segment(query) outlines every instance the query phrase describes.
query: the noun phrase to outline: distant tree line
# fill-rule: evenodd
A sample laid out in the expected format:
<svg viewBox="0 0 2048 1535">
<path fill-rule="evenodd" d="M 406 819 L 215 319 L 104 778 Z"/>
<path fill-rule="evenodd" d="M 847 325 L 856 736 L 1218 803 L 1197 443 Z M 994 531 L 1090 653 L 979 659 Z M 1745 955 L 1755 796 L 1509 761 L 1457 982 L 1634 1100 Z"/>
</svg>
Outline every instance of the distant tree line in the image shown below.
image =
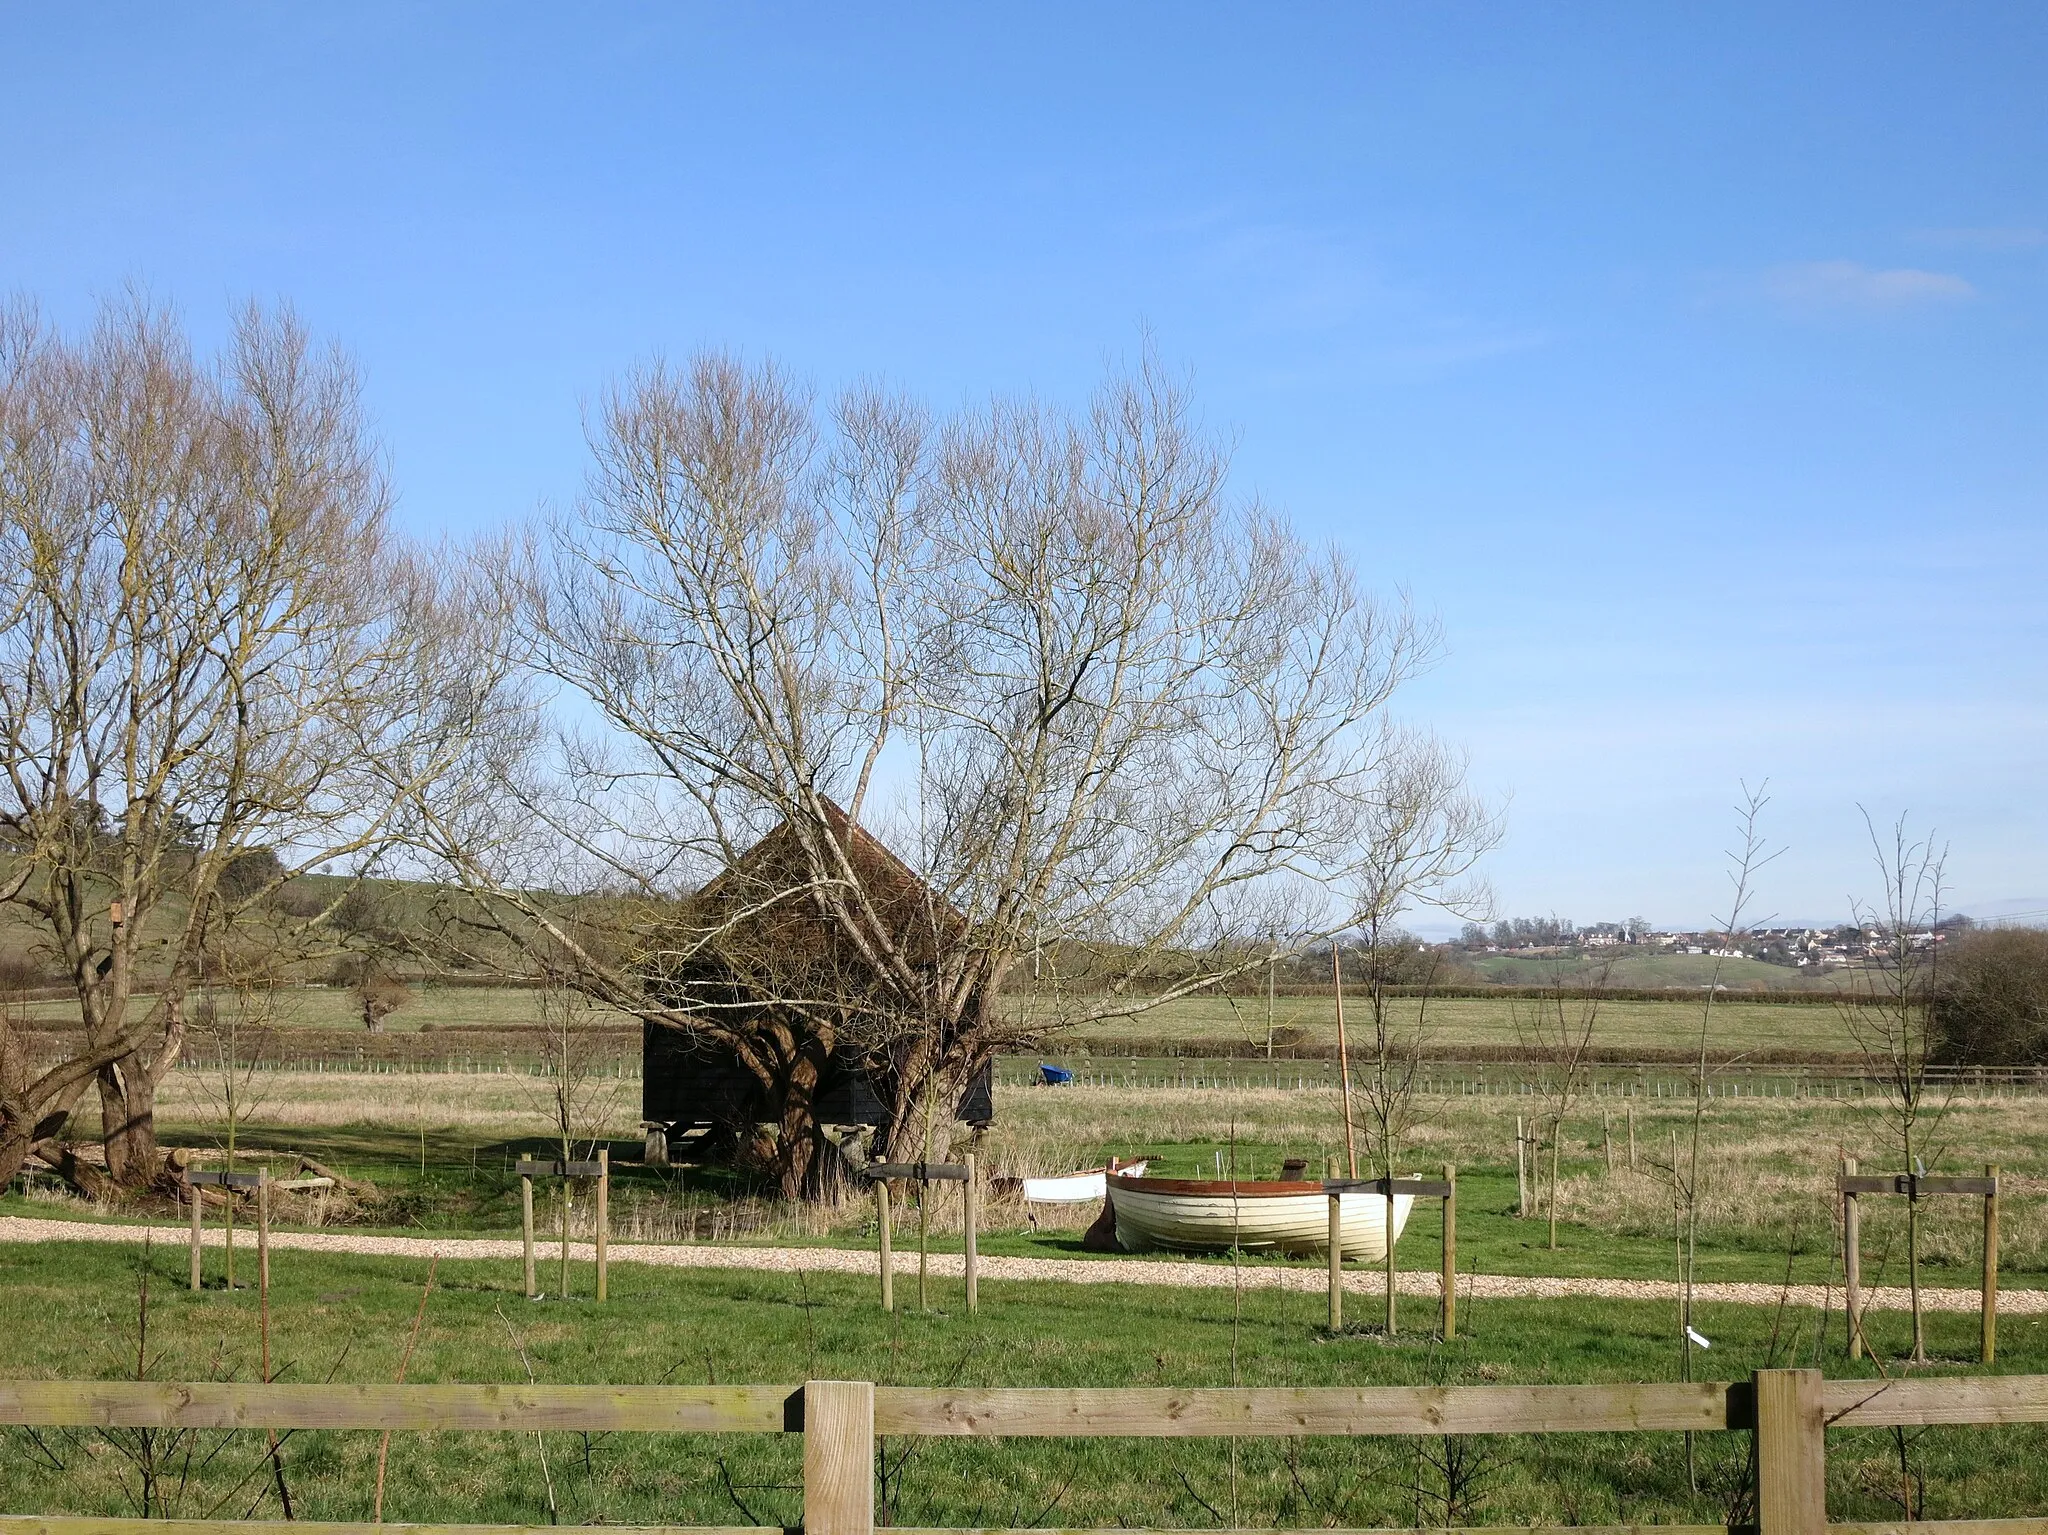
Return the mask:
<svg viewBox="0 0 2048 1535">
<path fill-rule="evenodd" d="M 1949 1065 L 2048 1065 L 2048 929 L 1976 927 L 1947 942 L 1932 984 L 1933 1061 Z"/>
</svg>

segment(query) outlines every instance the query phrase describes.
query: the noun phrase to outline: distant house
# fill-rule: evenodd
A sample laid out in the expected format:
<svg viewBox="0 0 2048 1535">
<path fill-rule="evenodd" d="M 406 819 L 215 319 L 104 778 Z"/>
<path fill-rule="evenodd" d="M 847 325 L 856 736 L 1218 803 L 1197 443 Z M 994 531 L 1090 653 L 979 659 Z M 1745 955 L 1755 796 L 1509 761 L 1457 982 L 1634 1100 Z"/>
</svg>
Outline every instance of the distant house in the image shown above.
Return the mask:
<svg viewBox="0 0 2048 1535">
<path fill-rule="evenodd" d="M 786 822 L 766 835 L 697 893 L 691 905 L 695 929 L 720 934 L 655 983 L 671 1006 L 717 1016 L 717 1027 L 690 1028 L 651 1022 L 643 1024 L 643 1120 L 651 1153 L 677 1138 L 723 1141 L 782 1118 L 779 1097 L 745 1061 L 732 1035 L 740 1034 L 772 1056 L 779 1048 L 800 1053 L 804 1039 L 817 1037 L 818 997 L 854 1015 L 879 991 L 866 964 L 808 902 L 803 848 Z M 965 922 L 880 841 L 828 802 L 826 819 L 867 895 L 914 962 L 932 958 L 935 926 Z M 889 1082 L 901 1065 L 907 1041 L 892 1042 L 872 1029 L 849 1028 L 817 1069 L 811 1117 L 827 1129 L 872 1128 L 886 1120 Z M 993 1121 L 993 1061 L 984 1059 L 971 1070 L 953 1108 L 956 1120 L 982 1127 Z"/>
</svg>

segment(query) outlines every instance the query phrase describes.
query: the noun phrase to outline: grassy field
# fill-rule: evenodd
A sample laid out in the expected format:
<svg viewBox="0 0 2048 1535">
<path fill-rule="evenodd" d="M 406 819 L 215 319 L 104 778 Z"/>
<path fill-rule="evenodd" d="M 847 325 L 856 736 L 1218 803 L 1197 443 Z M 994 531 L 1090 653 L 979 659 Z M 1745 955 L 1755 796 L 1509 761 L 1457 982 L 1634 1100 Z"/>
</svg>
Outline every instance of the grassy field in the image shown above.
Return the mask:
<svg viewBox="0 0 2048 1535">
<path fill-rule="evenodd" d="M 988 1282 L 977 1319 L 952 1311 L 882 1316 L 864 1280 L 830 1275 L 688 1273 L 616 1266 L 611 1303 L 524 1301 L 514 1263 L 441 1262 L 407 1378 L 417 1381 L 790 1382 L 825 1376 L 908 1384 L 1397 1384 L 1669 1379 L 1675 1362 L 1668 1307 L 1489 1301 L 1460 1312 L 1470 1335 L 1446 1346 L 1417 1331 L 1392 1341 L 1364 1331 L 1328 1338 L 1316 1296 Z M 887 1443 L 881 1514 L 891 1523 L 923 1525 L 1390 1526 L 1437 1523 L 1727 1521 L 1739 1516 L 1748 1445 L 1744 1435 L 1700 1435 L 1698 1492 L 1688 1486 L 1678 1436 L 1642 1435 L 1472 1439 L 1464 1466 L 1446 1478 L 1444 1441 L 916 1441 Z M 799 1443 L 784 1439 L 397 1434 L 392 1441 L 386 1518 L 431 1521 L 797 1523 Z M 182 1254 L 57 1245 L 0 1248 L 0 1375 L 133 1378 L 139 1349 L 154 1379 L 253 1378 L 260 1344 L 254 1294 L 182 1288 Z M 11 1512 L 136 1513 L 142 1459 L 158 1471 L 158 1514 L 276 1517 L 279 1508 L 261 1437 L 6 1430 L 0 1454 L 0 1506 Z M 277 1373 L 286 1380 L 392 1380 L 427 1279 L 426 1263 L 295 1254 L 277 1264 L 271 1325 Z M 1957 1428 L 1920 1433 L 1906 1444 L 1907 1472 L 1923 1483 L 1926 1517 L 2015 1514 L 2048 1507 L 2048 1436 L 2039 1428 Z M 1810 1312 L 1706 1306 L 1712 1377 L 1739 1379 L 1759 1365 L 1823 1361 L 1833 1374 L 1851 1373 Z M 282 1445 L 287 1482 L 298 1518 L 369 1518 L 377 1435 L 299 1432 Z M 1836 1519 L 1896 1517 L 1900 1449 L 1888 1434 L 1832 1434 L 1830 1512 Z M 2002 1370 L 2048 1370 L 2048 1328 L 2028 1321 L 2007 1327 Z M 1964 1358 L 1975 1335 L 1970 1317 L 1936 1317 L 1932 1342 L 1948 1358 Z M 143 1273 L 149 1274 L 146 1348 L 138 1343 Z"/>
<path fill-rule="evenodd" d="M 1668 1305 L 1482 1300 L 1460 1310 L 1470 1336 L 1446 1345 L 1425 1335 L 1434 1307 L 1411 1299 L 1399 1340 L 1363 1330 L 1325 1337 L 1320 1295 L 985 1281 L 983 1313 L 878 1314 L 867 1278 L 613 1267 L 613 1303 L 525 1301 L 514 1263 L 442 1262 L 408 1378 L 429 1381 L 794 1382 L 811 1376 L 938 1384 L 1366 1384 L 1667 1379 L 1677 1370 Z M 917 1442 L 886 1447 L 885 1517 L 918 1525 L 1406 1525 L 1429 1523 L 1724 1521 L 1739 1515 L 1748 1444 L 1742 1435 L 1702 1437 L 1696 1492 L 1672 1436 L 1478 1439 L 1455 1461 L 1441 1441 Z M 518 1228 L 513 1156 L 543 1144 L 547 1083 L 515 1075 L 259 1073 L 243 1148 L 311 1153 L 381 1191 L 347 1217 L 364 1230 L 510 1234 Z M 546 1476 L 533 1439 L 483 1435 L 396 1436 L 385 1513 L 393 1519 L 547 1521 L 550 1480 L 560 1522 L 796 1522 L 798 1444 L 765 1438 L 687 1439 L 548 1435 Z M 1512 1098 L 1436 1099 L 1403 1158 L 1408 1167 L 1461 1166 L 1461 1264 L 1469 1273 L 1671 1276 L 1669 1189 L 1652 1165 L 1684 1118 L 1673 1104 L 1638 1106 L 1638 1173 L 1627 1171 L 1620 1116 L 1589 1104 L 1565 1123 L 1560 1251 L 1515 1211 Z M 259 1349 L 256 1300 L 248 1291 L 185 1291 L 183 1252 L 56 1243 L 0 1247 L 0 1376 L 119 1378 L 144 1365 L 153 1378 L 252 1378 Z M 1318 1161 L 1341 1147 L 1337 1099 L 1326 1089 L 1003 1088 L 982 1159 L 998 1173 L 1058 1171 L 1115 1153 L 1151 1155 L 1162 1172 L 1271 1176 L 1289 1153 Z M 1717 1098 L 1709 1109 L 1701 1279 L 1832 1281 L 1839 1275 L 1829 1182 L 1841 1148 L 1885 1167 L 1883 1115 L 1867 1103 Z M 278 1514 L 260 1438 L 8 1430 L 0 1438 L 0 1509 L 41 1513 L 136 1513 L 140 1458 L 158 1474 L 158 1514 Z M 419 1261 L 290 1253 L 277 1260 L 271 1336 L 283 1379 L 391 1380 L 427 1276 Z M 867 1206 L 823 1210 L 776 1205 L 728 1170 L 625 1168 L 616 1181 L 613 1228 L 622 1238 L 871 1244 Z M 1999 1160 L 2015 1175 L 2004 1218 L 2007 1284 L 2048 1285 L 2048 1103 L 2022 1098 L 1956 1103 L 1930 1148 L 1930 1167 L 1952 1172 Z M 1929 1517 L 2033 1512 L 2048 1506 L 2048 1431 L 1959 1427 L 1911 1436 L 1902 1450 Z M 1695 1322 L 1715 1344 L 1702 1369 L 1737 1380 L 1759 1365 L 1817 1362 L 1842 1375 L 1841 1318 L 1802 1308 L 1703 1306 Z M 298 1433 L 284 1444 L 287 1482 L 299 1518 L 367 1518 L 377 1436 Z M 1902 1445 L 1885 1434 L 1831 1435 L 1831 1513 L 1838 1519 L 1897 1516 Z M 1970 1285 L 1978 1258 L 1975 1204 L 1951 1199 L 1932 1206 L 1926 1280 Z M 996 1199 L 984 1251 L 1079 1258 L 1077 1227 Z M 186 1070 L 169 1081 L 161 1110 L 167 1140 L 208 1147 L 221 1140 L 216 1081 Z M 1901 1202 L 1867 1200 L 1866 1277 L 1901 1282 Z M 2009 1317 L 2001 1332 L 2001 1370 L 2048 1371 L 2048 1323 Z M 592 1126 L 632 1156 L 637 1083 L 597 1087 Z M 1936 1314 L 1929 1325 L 1944 1368 L 1970 1369 L 1975 1317 Z M 1421 1205 L 1400 1247 L 1405 1268 L 1433 1267 L 1438 1214 Z M 0 1199 L 3 1213 L 96 1215 L 76 1201 L 42 1192 Z M 1905 1345 L 1905 1317 L 1873 1312 L 1874 1341 L 1892 1357 Z M 954 1205 L 938 1203 L 933 1247 L 956 1248 Z M 1617 1135 L 1615 1172 L 1600 1149 L 1603 1110 Z M 147 1344 L 138 1339 L 143 1275 L 151 1276 Z M 957 1286 L 940 1282 L 935 1304 L 957 1308 Z"/>
<path fill-rule="evenodd" d="M 1122 1040 L 1264 1047 L 1268 1020 L 1264 997 L 1203 997 L 1178 1000 L 1130 1017 L 1075 1024 L 1075 1034 L 1111 1046 Z M 1853 1054 L 1857 1046 L 1836 1009 L 1823 1003 L 1759 1003 L 1736 991 L 1715 998 L 1710 1031 L 1717 1052 L 1778 1051 Z M 1471 1046 L 1510 1050 L 1525 1043 L 1536 1016 L 1534 1002 L 1505 996 L 1393 1000 L 1401 1030 L 1421 1029 L 1429 1045 L 1442 1049 Z M 406 1033 L 425 1029 L 517 1027 L 539 1023 L 539 992 L 519 987 L 413 986 L 411 1001 L 384 1021 L 387 1032 Z M 1694 996 L 1662 1001 L 1613 999 L 1600 1004 L 1593 1035 L 1594 1045 L 1609 1051 L 1685 1051 L 1697 1047 L 1704 999 Z M 360 1005 L 347 987 L 306 986 L 279 990 L 267 1001 L 267 1021 L 283 1029 L 361 1030 Z M 1324 1048 L 1335 1044 L 1335 1008 L 1329 996 L 1279 997 L 1274 1004 L 1274 1026 L 1298 1030 L 1305 1043 Z M 75 1020 L 75 1004 L 44 1000 L 24 1007 L 31 1017 L 53 1021 Z M 633 1026 L 627 1016 L 593 1008 L 591 1022 Z M 1364 1028 L 1365 1003 L 1354 997 L 1346 1007 L 1353 1029 Z M 233 998 L 221 996 L 219 1006 L 233 1007 Z M 1047 1048 L 1055 1057 L 1062 1047 L 1056 1041 Z"/>
<path fill-rule="evenodd" d="M 1783 1050 L 1823 1053 L 1852 1053 L 1857 1046 L 1834 1007 L 1809 1003 L 1770 1004 L 1744 1000 L 1737 993 L 1715 999 L 1710 1033 L 1717 1051 Z M 1506 997 L 1395 998 L 1391 1004 L 1401 1031 L 1420 1030 L 1428 1045 L 1446 1049 L 1466 1044 L 1509 1049 L 1524 1044 L 1536 1023 L 1538 1002 Z M 1264 997 L 1202 997 L 1185 999 L 1129 1018 L 1087 1023 L 1076 1031 L 1092 1039 L 1164 1039 L 1242 1042 L 1264 1047 L 1268 1013 Z M 1607 1050 L 1687 1050 L 1698 1046 L 1703 1004 L 1698 997 L 1671 1001 L 1609 1000 L 1600 1004 L 1592 1035 L 1594 1045 Z M 1332 1048 L 1335 1043 L 1335 1008 L 1329 996 L 1275 998 L 1273 1024 L 1300 1030 L 1308 1043 Z M 1362 998 L 1347 1000 L 1347 1023 L 1359 1039 L 1366 1015 Z"/>
<path fill-rule="evenodd" d="M 1773 965 L 1753 960 L 1611 948 L 1555 957 L 1508 953 L 1460 955 L 1459 964 L 1488 983 L 1505 985 L 1596 984 L 1604 978 L 1607 984 L 1624 988 L 1697 987 L 1718 983 L 1736 989 L 1755 987 L 1790 990 L 1820 989 L 1841 983 L 1840 974 L 1816 968 Z"/>
<path fill-rule="evenodd" d="M 257 1073 L 239 1141 L 244 1150 L 308 1153 L 378 1187 L 378 1199 L 334 1214 L 367 1230 L 507 1233 L 518 1229 L 515 1157 L 542 1149 L 550 1110 L 547 1080 L 511 1074 L 354 1074 Z M 1586 1101 L 1566 1120 L 1561 1153 L 1561 1251 L 1548 1251 L 1542 1222 L 1515 1217 L 1514 1117 L 1535 1114 L 1540 1100 L 1522 1097 L 1429 1099 L 1401 1157 L 1405 1170 L 1430 1171 L 1447 1161 L 1461 1168 L 1461 1246 L 1467 1265 L 1490 1273 L 1670 1276 L 1670 1142 L 1690 1128 L 1684 1105 L 1666 1100 L 1637 1105 L 1638 1171 L 1627 1170 L 1625 1108 L 1610 1101 Z M 1116 1156 L 1149 1156 L 1162 1174 L 1212 1175 L 1234 1162 L 1241 1177 L 1272 1177 L 1290 1154 L 1320 1168 L 1343 1148 L 1338 1097 L 1327 1089 L 1003 1088 L 980 1158 L 996 1176 L 1060 1172 Z M 1774 1282 L 1786 1274 L 1820 1283 L 1837 1270 L 1833 1171 L 1845 1149 L 1873 1169 L 1892 1165 L 1883 1110 L 1873 1103 L 1720 1097 L 1710 1104 L 1703 1131 L 1702 1277 Z M 868 1242 L 870 1216 L 864 1204 L 833 1210 L 771 1201 L 730 1168 L 620 1169 L 614 1204 L 615 1228 L 624 1238 Z M 2009 1285 L 2048 1284 L 2048 1100 L 1958 1100 L 1923 1149 L 1931 1171 L 1972 1172 L 1995 1160 L 2008 1172 L 2001 1252 Z M 1092 1207 L 1037 1209 L 999 1197 L 989 1206 L 987 1248 L 996 1252 L 1073 1256 Z M 1930 1204 L 1924 1228 L 1929 1280 L 1969 1285 L 1980 1256 L 1976 1203 L 1953 1198 Z M 218 1080 L 183 1070 L 168 1081 L 159 1112 L 166 1141 L 211 1149 L 223 1143 Z M 618 1161 L 638 1160 L 636 1081 L 595 1082 L 586 1103 L 591 1133 L 609 1138 Z M 1903 1249 L 1903 1202 L 1866 1200 L 1866 1270 L 1873 1282 L 1897 1282 Z M 1437 1215 L 1421 1207 L 1402 1249 L 1409 1266 L 1429 1267 Z M 7 1211 L 92 1213 L 69 1199 L 43 1193 L 0 1200 Z M 942 1230 L 956 1224 L 948 1205 L 934 1211 Z M 1602 1135 L 1612 1135 L 1615 1171 L 1608 1171 Z"/>
</svg>

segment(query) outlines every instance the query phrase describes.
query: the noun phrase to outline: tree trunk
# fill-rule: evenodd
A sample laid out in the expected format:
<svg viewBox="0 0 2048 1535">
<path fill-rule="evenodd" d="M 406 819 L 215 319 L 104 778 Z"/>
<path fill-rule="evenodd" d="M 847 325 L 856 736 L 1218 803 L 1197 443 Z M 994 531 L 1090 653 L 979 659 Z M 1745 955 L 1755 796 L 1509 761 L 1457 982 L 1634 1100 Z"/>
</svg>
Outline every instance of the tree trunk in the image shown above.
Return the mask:
<svg viewBox="0 0 2048 1535">
<path fill-rule="evenodd" d="M 138 1052 L 103 1070 L 98 1077 L 103 1122 L 102 1137 L 109 1176 L 116 1185 L 130 1191 L 155 1183 L 163 1168 L 163 1156 L 158 1144 L 153 1111 L 159 1084 L 175 1060 L 182 1039 L 172 1039 L 147 1058 Z"/>
<path fill-rule="evenodd" d="M 71 1145 L 65 1144 L 56 1147 L 39 1149 L 37 1157 L 65 1180 L 82 1197 L 97 1202 L 107 1200 L 116 1190 L 113 1180 L 95 1164 L 81 1159 Z"/>
<path fill-rule="evenodd" d="M 814 1034 L 800 1039 L 782 1085 L 774 1164 L 780 1196 L 791 1201 L 826 1192 L 815 1185 L 831 1165 L 829 1158 L 820 1155 L 823 1142 L 816 1116 L 816 1096 L 832 1051 L 831 1041 Z"/>
<path fill-rule="evenodd" d="M 0 1190 L 8 1187 L 25 1165 L 35 1138 L 35 1128 L 26 1109 L 5 1104 L 0 1106 Z"/>
</svg>

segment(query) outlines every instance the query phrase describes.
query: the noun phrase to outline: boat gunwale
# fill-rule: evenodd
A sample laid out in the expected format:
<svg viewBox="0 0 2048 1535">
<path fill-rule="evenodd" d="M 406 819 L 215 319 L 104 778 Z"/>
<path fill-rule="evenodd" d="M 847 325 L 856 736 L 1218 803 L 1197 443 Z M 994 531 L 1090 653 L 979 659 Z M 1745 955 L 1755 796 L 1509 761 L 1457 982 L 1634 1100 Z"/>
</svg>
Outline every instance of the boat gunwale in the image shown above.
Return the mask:
<svg viewBox="0 0 2048 1535">
<path fill-rule="evenodd" d="M 1248 1198 L 1296 1198 L 1306 1195 L 1324 1196 L 1326 1191 L 1322 1182 L 1248 1182 L 1242 1181 L 1158 1178 L 1120 1178 L 1115 1186 L 1122 1190 L 1163 1195 L 1197 1195 Z"/>
</svg>

